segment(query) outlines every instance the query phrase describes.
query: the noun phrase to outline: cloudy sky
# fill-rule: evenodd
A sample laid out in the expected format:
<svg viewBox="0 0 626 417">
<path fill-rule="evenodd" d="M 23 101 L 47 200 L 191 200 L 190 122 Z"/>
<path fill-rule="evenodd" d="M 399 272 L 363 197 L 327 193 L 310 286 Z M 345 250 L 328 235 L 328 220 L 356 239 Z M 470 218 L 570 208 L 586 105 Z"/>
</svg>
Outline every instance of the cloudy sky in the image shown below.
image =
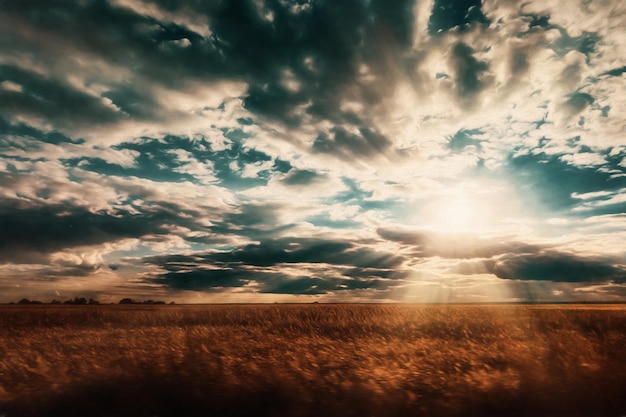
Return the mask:
<svg viewBox="0 0 626 417">
<path fill-rule="evenodd" d="M 371 301 L 432 302 L 626 300 L 626 2 L 615 0 L 424 0 L 205 0 L 21 0 L 0 0 L 0 301 L 94 296 L 105 302 L 127 297 L 195 302 Z"/>
</svg>

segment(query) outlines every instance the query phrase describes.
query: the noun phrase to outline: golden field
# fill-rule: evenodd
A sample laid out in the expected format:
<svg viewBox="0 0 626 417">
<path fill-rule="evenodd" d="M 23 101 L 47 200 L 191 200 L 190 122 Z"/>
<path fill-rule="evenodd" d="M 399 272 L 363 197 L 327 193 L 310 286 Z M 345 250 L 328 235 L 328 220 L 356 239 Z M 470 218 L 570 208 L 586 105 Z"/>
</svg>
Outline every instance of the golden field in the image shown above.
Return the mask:
<svg viewBox="0 0 626 417">
<path fill-rule="evenodd" d="M 56 306 L 44 305 L 0 306 L 0 415 L 7 417 L 40 416 L 480 416 L 626 416 L 626 306 L 611 305 L 571 305 L 549 306 L 511 305 L 316 305 L 148 306 L 144 305 Z"/>
</svg>

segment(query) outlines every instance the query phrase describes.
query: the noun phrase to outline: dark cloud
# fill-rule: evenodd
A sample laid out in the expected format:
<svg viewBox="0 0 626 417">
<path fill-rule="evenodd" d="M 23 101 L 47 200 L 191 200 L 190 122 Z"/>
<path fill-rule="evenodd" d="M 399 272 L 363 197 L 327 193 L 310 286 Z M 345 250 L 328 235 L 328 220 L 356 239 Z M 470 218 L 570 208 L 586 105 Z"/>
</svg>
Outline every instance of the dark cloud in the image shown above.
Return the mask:
<svg viewBox="0 0 626 417">
<path fill-rule="evenodd" d="M 475 52 L 472 48 L 463 42 L 460 42 L 453 46 L 451 55 L 452 63 L 455 69 L 455 79 L 458 95 L 462 98 L 469 98 L 481 92 L 487 85 L 488 81 L 484 75 L 489 68 L 488 62 L 484 61 L 480 61 L 473 56 Z"/>
<path fill-rule="evenodd" d="M 517 48 L 512 51 L 511 56 L 510 62 L 511 72 L 514 78 L 518 77 L 525 74 L 530 67 L 529 58 L 526 48 Z"/>
<path fill-rule="evenodd" d="M 80 264 L 62 263 L 56 262 L 53 266 L 45 268 L 38 274 L 48 279 L 55 279 L 63 277 L 82 277 L 91 276 L 102 268 L 102 264 L 87 262 L 84 259 Z"/>
<path fill-rule="evenodd" d="M 353 266 L 363 268 L 391 268 L 398 267 L 404 262 L 404 258 L 385 252 L 380 252 L 345 241 L 333 241 L 301 238 L 303 239 L 282 239 L 265 241 L 261 243 L 248 245 L 230 252 L 211 254 L 210 258 L 216 261 L 232 263 L 241 262 L 249 265 L 268 266 L 284 263 L 322 263 Z"/>
<path fill-rule="evenodd" d="M 554 251 L 541 251 L 530 254 L 507 254 L 485 263 L 488 271 L 503 279 L 530 280 L 565 282 L 606 282 L 611 281 L 621 283 L 626 282 L 626 267 L 610 260 L 591 256 L 584 256 Z"/>
<path fill-rule="evenodd" d="M 316 171 L 310 170 L 292 170 L 282 181 L 284 184 L 292 186 L 298 186 L 309 185 L 313 183 L 323 181 L 326 176 L 318 174 Z"/>
<path fill-rule="evenodd" d="M 32 146 L 37 148 L 37 142 L 41 142 L 56 145 L 65 143 L 74 144 L 81 144 L 85 142 L 84 139 L 73 139 L 58 131 L 44 131 L 40 130 L 21 122 L 16 123 L 12 123 L 0 116 L 0 147 L 9 149 L 16 148 L 22 148 Z M 29 139 L 35 143 L 20 143 L 8 138 L 16 138 Z"/>
<path fill-rule="evenodd" d="M 57 125 L 67 126 L 74 122 L 101 123 L 116 121 L 121 119 L 125 116 L 113 108 L 105 105 L 101 99 L 77 90 L 69 84 L 26 70 L 11 65 L 0 65 L 0 81 L 8 81 L 20 86 L 22 91 L 8 91 L 0 88 L 0 110 L 5 114 L 25 115 L 40 117 L 48 121 L 55 121 Z"/>
<path fill-rule="evenodd" d="M 302 121 L 302 115 L 294 114 L 293 107 L 310 102 L 306 111 L 311 117 L 336 120 L 343 117 L 340 109 L 342 92 L 348 89 L 363 91 L 363 96 L 375 101 L 381 97 L 377 87 L 371 88 L 357 81 L 360 62 L 369 63 L 372 70 L 384 75 L 385 68 L 377 63 L 381 51 L 401 50 L 411 45 L 413 26 L 412 0 L 362 2 L 358 1 L 296 3 L 272 1 L 260 3 L 252 0 L 188 3 L 180 7 L 207 22 L 207 37 L 180 23 L 162 21 L 104 1 L 69 3 L 29 0 L 8 5 L 4 10 L 18 28 L 35 28 L 42 40 L 49 35 L 58 41 L 51 49 L 45 43 L 19 38 L 18 46 L 25 50 L 37 49 L 40 57 L 54 63 L 62 51 L 103 58 L 112 66 L 132 68 L 133 76 L 128 82 L 104 81 L 110 87 L 101 95 L 110 99 L 121 111 L 117 112 L 102 106 L 99 99 L 80 93 L 61 79 L 41 81 L 23 105 L 14 94 L 9 97 L 12 110 L 35 112 L 55 121 L 73 113 L 76 121 L 107 123 L 125 115 L 138 119 L 161 117 L 153 91 L 146 90 L 144 81 L 178 89 L 193 80 L 234 80 L 249 83 L 244 103 L 247 109 L 264 117 L 280 120 L 294 127 Z M 284 87 L 287 73 L 300 85 L 296 90 Z M 166 10 L 174 9 L 167 1 L 155 1 L 157 6 Z M 45 105 L 36 101 L 35 96 L 44 98 Z M 393 81 L 385 77 L 385 85 Z"/>
<path fill-rule="evenodd" d="M 198 56 L 209 58 L 218 54 L 214 47 L 205 39 L 186 28 L 170 22 L 161 22 L 151 17 L 140 15 L 127 8 L 117 7 L 107 1 L 71 2 L 73 3 L 39 0 L 28 0 L 23 2 L 9 4 L 4 10 L 18 28 L 23 29 L 29 28 L 43 38 L 41 44 L 31 38 L 17 39 L 30 49 L 36 49 L 41 58 L 51 60 L 62 50 L 71 50 L 75 53 L 98 57 L 105 57 L 110 64 L 133 69 L 136 73 L 167 85 L 181 85 L 185 80 L 179 76 L 196 74 L 203 60 L 198 60 Z M 191 43 L 191 48 L 164 48 L 163 46 L 175 38 L 188 38 Z M 55 39 L 54 44 L 44 42 L 45 36 Z M 203 65 L 210 68 L 211 60 L 207 59 Z M 141 91 L 138 85 L 136 91 Z"/>
<path fill-rule="evenodd" d="M 244 286 L 253 278 L 253 274 L 242 270 L 222 269 L 203 269 L 199 268 L 194 270 L 182 270 L 166 272 L 153 281 L 173 289 L 199 291 L 206 291 L 218 288 L 235 288 Z"/>
<path fill-rule="evenodd" d="M 291 278 L 284 276 L 280 277 L 272 277 L 273 279 L 263 283 L 261 293 L 267 293 L 290 294 L 301 294 L 314 295 L 325 294 L 334 289 L 335 290 L 339 289 L 336 282 L 331 282 L 337 280 L 324 280 L 320 278 L 312 277 L 303 277 Z"/>
<path fill-rule="evenodd" d="M 368 157 L 386 153 L 391 148 L 391 141 L 384 136 L 365 127 L 358 128 L 358 133 L 349 132 L 345 129 L 341 127 L 336 127 L 331 129 L 331 133 L 320 133 L 314 142 L 312 150 L 316 153 L 324 153 L 333 155 L 341 159 Z"/>
<path fill-rule="evenodd" d="M 621 283 L 626 282 L 626 267 L 615 260 L 594 256 L 585 256 L 567 253 L 544 246 L 515 241 L 497 241 L 475 238 L 471 236 L 460 236 L 438 235 L 430 233 L 397 230 L 379 229 L 378 234 L 385 239 L 415 248 L 413 255 L 421 258 L 436 257 L 455 259 L 465 259 L 452 267 L 451 272 L 468 275 L 491 273 L 503 279 L 548 281 L 559 282 L 603 282 L 612 281 Z"/>
<path fill-rule="evenodd" d="M 223 252 L 198 253 L 193 255 L 167 255 L 144 258 L 145 263 L 156 265 L 167 271 L 151 280 L 152 282 L 179 289 L 189 289 L 204 290 L 216 287 L 239 287 L 252 282 L 258 283 L 261 292 L 295 294 L 320 294 L 336 291 L 360 289 L 382 289 L 399 284 L 398 280 L 404 276 L 401 268 L 404 258 L 390 253 L 376 251 L 350 242 L 300 238 L 302 239 L 281 239 L 269 240 Z M 276 271 L 275 267 L 290 265 L 300 265 L 300 269 L 308 270 L 308 276 L 296 276 Z M 303 267 L 309 264 L 318 264 L 320 269 Z M 334 272 L 334 276 L 328 276 Z"/>
<path fill-rule="evenodd" d="M 578 113 L 585 109 L 588 106 L 592 105 L 595 100 L 591 95 L 584 93 L 578 92 L 571 94 L 565 104 L 568 106 L 573 114 Z"/>
<path fill-rule="evenodd" d="M 263 269 L 246 267 L 238 265 L 227 269 L 203 269 L 203 265 L 196 265 L 194 270 L 188 266 L 186 270 L 172 271 L 165 273 L 150 281 L 173 289 L 199 291 L 207 292 L 232 288 L 240 288 L 251 284 L 261 293 L 307 295 L 318 295 L 341 291 L 348 291 L 366 289 L 385 290 L 400 283 L 396 281 L 376 278 L 372 279 L 352 278 L 335 278 L 312 276 L 294 276 L 282 273 L 270 272 Z"/>
<path fill-rule="evenodd" d="M 18 263 L 22 262 L 27 263 L 42 256 L 68 248 L 86 245 L 92 245 L 118 241 L 124 238 L 140 238 L 149 235 L 159 235 L 166 236 L 170 234 L 169 225 L 175 224 L 197 228 L 193 223 L 179 212 L 168 211 L 158 206 L 146 207 L 139 213 L 133 213 L 120 209 L 109 212 L 103 211 L 94 212 L 82 207 L 72 207 L 65 205 L 27 205 L 9 200 L 3 200 L 0 206 L 0 262 Z"/>
<path fill-rule="evenodd" d="M 140 89 L 134 84 L 129 82 L 125 84 L 112 84 L 109 89 L 103 92 L 101 96 L 110 100 L 112 104 L 116 106 L 127 117 L 135 119 L 151 119 L 160 113 L 159 105 L 155 97 L 152 96 L 150 91 L 146 89 Z"/>
<path fill-rule="evenodd" d="M 280 215 L 281 205 L 273 203 L 256 204 L 252 203 L 242 204 L 233 211 L 226 213 L 219 219 L 214 221 L 210 229 L 214 233 L 218 235 L 223 234 L 235 234 L 256 240 L 269 238 L 281 232 L 288 230 L 295 225 L 281 222 Z"/>
</svg>

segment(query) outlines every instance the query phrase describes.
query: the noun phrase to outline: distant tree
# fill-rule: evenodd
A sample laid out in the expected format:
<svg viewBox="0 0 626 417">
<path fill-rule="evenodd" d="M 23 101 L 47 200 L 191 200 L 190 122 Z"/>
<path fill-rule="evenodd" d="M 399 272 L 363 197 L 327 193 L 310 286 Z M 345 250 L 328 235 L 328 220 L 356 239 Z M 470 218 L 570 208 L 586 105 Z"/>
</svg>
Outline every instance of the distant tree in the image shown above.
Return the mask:
<svg viewBox="0 0 626 417">
<path fill-rule="evenodd" d="M 74 297 L 73 299 L 69 299 L 63 302 L 63 304 L 68 305 L 80 305 L 95 304 L 99 304 L 99 302 L 98 301 L 93 299 L 93 298 L 88 299 L 84 297 Z M 56 302 L 59 303 L 60 305 L 60 302 Z"/>
<path fill-rule="evenodd" d="M 151 299 L 143 301 L 135 300 L 131 298 L 124 298 L 119 301 L 119 304 L 134 304 L 155 305 L 165 305 L 166 303 L 165 301 L 157 300 L 153 300 Z M 170 302 L 169 304 L 174 304 L 174 302 Z"/>
<path fill-rule="evenodd" d="M 53 299 L 50 304 L 62 304 L 62 302 L 58 300 L 54 299 Z"/>
<path fill-rule="evenodd" d="M 175 305 L 176 304 L 175 301 L 171 301 L 170 303 L 169 301 L 169 305 Z"/>
<path fill-rule="evenodd" d="M 42 304 L 42 302 L 40 301 L 34 300 L 30 300 L 26 298 L 21 298 L 23 299 L 19 300 L 17 304 L 23 304 L 21 305 L 30 304 Z"/>
</svg>

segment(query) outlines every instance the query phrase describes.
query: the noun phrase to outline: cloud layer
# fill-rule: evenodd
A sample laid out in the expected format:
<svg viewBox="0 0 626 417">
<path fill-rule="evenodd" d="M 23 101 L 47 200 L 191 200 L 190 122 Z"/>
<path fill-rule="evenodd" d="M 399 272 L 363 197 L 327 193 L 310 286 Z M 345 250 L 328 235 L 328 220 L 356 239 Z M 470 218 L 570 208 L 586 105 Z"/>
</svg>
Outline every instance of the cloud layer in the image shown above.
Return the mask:
<svg viewBox="0 0 626 417">
<path fill-rule="evenodd" d="M 5 298 L 97 295 L 101 297 L 165 295 L 183 301 L 387 300 L 392 301 L 623 300 L 625 279 L 626 154 L 625 93 L 626 7 L 619 2 L 501 1 L 228 1 L 92 0 L 73 3 L 29 0 L 4 4 L 0 20 L 0 208 L 0 287 Z"/>
</svg>

